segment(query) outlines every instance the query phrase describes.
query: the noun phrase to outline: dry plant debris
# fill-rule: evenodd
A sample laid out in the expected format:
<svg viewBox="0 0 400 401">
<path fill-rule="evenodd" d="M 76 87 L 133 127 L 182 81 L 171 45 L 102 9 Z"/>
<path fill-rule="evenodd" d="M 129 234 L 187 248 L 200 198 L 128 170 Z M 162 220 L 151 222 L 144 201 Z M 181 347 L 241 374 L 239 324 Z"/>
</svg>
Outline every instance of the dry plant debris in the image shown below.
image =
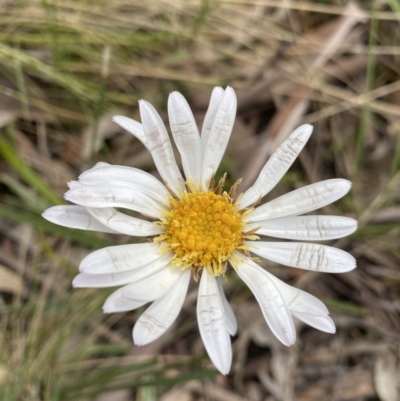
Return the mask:
<svg viewBox="0 0 400 401">
<path fill-rule="evenodd" d="M 348 3 L 344 1 L 207 0 L 173 1 L 118 0 L 10 1 L 1 2 L 0 85 L 0 399 L 7 401 L 93 400 L 100 401 L 200 400 L 301 401 L 338 400 L 398 401 L 400 397 L 400 196 L 400 6 L 393 0 Z M 331 244 L 352 253 L 359 261 L 356 271 L 338 276 L 309 273 L 266 263 L 264 267 L 289 283 L 317 295 L 326 303 L 339 330 L 332 336 L 298 325 L 298 342 L 291 348 L 282 347 L 271 335 L 249 290 L 232 276 L 225 285 L 241 329 L 234 341 L 233 372 L 222 378 L 208 363 L 196 327 L 195 313 L 196 287 L 192 287 L 174 329 L 151 345 L 137 349 L 132 345 L 130 328 L 139 314 L 134 313 L 103 316 L 99 309 L 109 291 L 72 291 L 70 283 L 80 259 L 94 249 L 131 240 L 127 237 L 96 234 L 60 228 L 41 219 L 40 214 L 46 207 L 61 203 L 66 183 L 99 160 L 153 171 L 149 155 L 141 145 L 110 122 L 110 115 L 122 114 L 138 118 L 137 99 L 144 98 L 165 112 L 167 93 L 177 89 L 188 98 L 198 122 L 202 121 L 213 85 L 232 85 L 238 94 L 238 115 L 223 165 L 231 182 L 243 176 L 257 176 L 260 167 L 295 125 L 313 123 L 315 134 L 300 158 L 270 196 L 272 198 L 315 181 L 338 177 L 351 179 L 354 189 L 342 200 L 321 210 L 325 213 L 345 215 L 359 219 L 360 229 L 352 236 Z"/>
</svg>

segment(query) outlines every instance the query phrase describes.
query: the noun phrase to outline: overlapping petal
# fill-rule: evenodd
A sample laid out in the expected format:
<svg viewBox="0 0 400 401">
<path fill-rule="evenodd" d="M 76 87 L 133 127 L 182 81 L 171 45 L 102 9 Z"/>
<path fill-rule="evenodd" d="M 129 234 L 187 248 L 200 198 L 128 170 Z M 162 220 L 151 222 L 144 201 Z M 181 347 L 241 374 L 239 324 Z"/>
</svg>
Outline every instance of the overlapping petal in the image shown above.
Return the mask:
<svg viewBox="0 0 400 401">
<path fill-rule="evenodd" d="M 313 327 L 328 333 L 334 333 L 336 330 L 335 326 L 332 320 L 329 316 L 329 312 L 324 304 L 314 296 L 301 290 L 286 284 L 274 276 L 266 272 L 279 290 L 292 315 Z"/>
<path fill-rule="evenodd" d="M 271 330 L 280 341 L 285 345 L 290 346 L 295 342 L 296 337 L 296 333 L 291 315 L 286 302 L 283 298 L 281 293 L 274 283 L 273 277 L 251 260 L 235 251 L 234 253 L 235 261 L 233 262 L 237 267 L 236 272 L 239 276 L 247 285 L 253 293 L 261 308 L 264 317 Z"/>
<path fill-rule="evenodd" d="M 153 274 L 145 277 L 140 280 L 120 288 L 111 294 L 107 299 L 103 306 L 104 313 L 122 312 L 136 309 L 149 302 L 151 302 L 163 297 L 172 287 L 182 274 L 182 272 L 177 268 L 164 267 L 164 268 Z"/>
<path fill-rule="evenodd" d="M 307 324 L 321 331 L 332 334 L 336 333 L 336 328 L 334 323 L 332 319 L 328 315 L 322 316 L 309 315 L 309 314 L 297 312 L 292 312 L 292 315 Z"/>
<path fill-rule="evenodd" d="M 130 167 L 113 165 L 103 166 L 95 166 L 94 168 L 86 171 L 79 176 L 79 182 L 86 185 L 111 185 L 128 187 L 144 193 L 163 204 L 169 203 L 168 202 L 169 193 L 163 184 L 152 175 L 142 170 Z"/>
<path fill-rule="evenodd" d="M 280 280 L 276 277 L 263 269 L 265 275 L 269 277 L 269 278 L 274 284 L 283 298 L 285 303 L 291 312 L 295 312 L 304 313 L 316 316 L 324 316 L 330 314 L 324 303 L 315 297 L 308 293 L 304 291 L 289 285 Z"/>
<path fill-rule="evenodd" d="M 147 277 L 125 286 L 120 289 L 123 297 L 135 300 L 151 302 L 164 296 L 171 289 L 174 284 L 183 273 L 178 267 L 169 265 Z"/>
<path fill-rule="evenodd" d="M 82 206 L 94 208 L 117 207 L 123 208 L 136 211 L 150 217 L 159 218 L 163 217 L 162 211 L 167 208 L 149 196 L 130 187 L 120 187 L 112 185 L 99 185 L 87 186 L 83 185 L 66 191 L 64 196 L 66 200 Z"/>
<path fill-rule="evenodd" d="M 141 267 L 116 273 L 97 274 L 89 273 L 81 273 L 76 276 L 72 283 L 74 287 L 85 288 L 104 288 L 124 285 L 138 281 L 155 273 L 169 265 L 172 258 L 172 254 L 168 253 L 161 257 Z"/>
<path fill-rule="evenodd" d="M 116 233 L 119 232 L 101 223 L 96 219 L 91 216 L 91 215 L 84 207 L 75 205 L 61 205 L 59 206 L 54 206 L 43 212 L 42 217 L 51 222 L 58 225 L 75 229 L 99 231 L 100 232 Z"/>
<path fill-rule="evenodd" d="M 201 140 L 202 154 L 204 155 L 213 124 L 219 107 L 222 99 L 224 95 L 224 90 L 220 87 L 215 87 L 212 92 L 210 102 L 204 120 L 201 133 Z"/>
<path fill-rule="evenodd" d="M 235 93 L 232 88 L 227 87 L 221 100 L 213 121 L 209 136 L 204 148 L 202 168 L 202 184 L 203 190 L 207 189 L 213 176 L 214 176 L 221 161 L 229 140 L 232 130 L 236 114 L 237 102 Z"/>
<path fill-rule="evenodd" d="M 149 301 L 141 301 L 128 298 L 122 296 L 121 289 L 118 289 L 109 296 L 105 302 L 103 306 L 103 313 L 114 313 L 132 311 L 145 305 Z"/>
<path fill-rule="evenodd" d="M 142 122 L 148 148 L 151 153 L 155 164 L 161 176 L 168 187 L 178 196 L 185 190 L 184 181 L 176 163 L 170 140 L 164 124 L 161 118 L 152 105 L 145 101 L 140 101 L 139 104 Z"/>
<path fill-rule="evenodd" d="M 186 179 L 192 181 L 196 188 L 200 187 L 202 160 L 202 156 L 199 131 L 192 112 L 189 105 L 184 97 L 179 92 L 174 92 L 169 96 L 168 103 L 168 112 L 171 130 L 176 144 L 182 159 L 182 164 Z"/>
<path fill-rule="evenodd" d="M 217 283 L 220 296 L 223 305 L 227 328 L 228 331 L 231 336 L 235 336 L 237 332 L 237 322 L 233 311 L 232 308 L 226 298 L 222 283 L 222 279 L 221 276 L 217 278 Z"/>
<path fill-rule="evenodd" d="M 149 343 L 160 337 L 173 323 L 176 319 L 182 307 L 187 291 L 191 274 L 190 270 L 187 270 L 181 274 L 169 292 L 168 292 L 162 297 L 158 299 L 140 316 L 133 329 L 133 339 L 135 344 L 141 346 Z"/>
<path fill-rule="evenodd" d="M 150 236 L 162 233 L 162 229 L 152 222 L 130 216 L 120 212 L 113 208 L 86 208 L 87 212 L 103 225 L 109 228 L 111 231 L 133 236 Z"/>
<path fill-rule="evenodd" d="M 154 262 L 161 257 L 159 251 L 161 247 L 156 243 L 145 243 L 141 244 L 131 244 L 107 247 L 92 252 L 81 261 L 79 268 L 80 272 L 91 274 L 104 274 L 117 273 L 142 267 Z"/>
<path fill-rule="evenodd" d="M 203 269 L 200 281 L 197 306 L 197 319 L 201 336 L 209 357 L 220 372 L 225 375 L 229 373 L 232 361 L 232 353 L 229 333 L 227 327 L 223 304 L 220 296 L 216 279 L 213 274 L 209 273 L 207 269 Z"/>
</svg>

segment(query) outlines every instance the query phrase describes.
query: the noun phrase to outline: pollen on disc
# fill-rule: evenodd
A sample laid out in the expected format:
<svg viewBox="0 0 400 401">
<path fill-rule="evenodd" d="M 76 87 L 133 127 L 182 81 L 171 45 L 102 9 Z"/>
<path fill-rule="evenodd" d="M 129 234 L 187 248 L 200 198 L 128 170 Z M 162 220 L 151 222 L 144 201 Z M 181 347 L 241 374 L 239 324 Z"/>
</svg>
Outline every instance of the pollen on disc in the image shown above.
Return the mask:
<svg viewBox="0 0 400 401">
<path fill-rule="evenodd" d="M 162 236 L 162 240 L 168 243 L 174 254 L 173 263 L 184 268 L 192 267 L 197 268 L 207 267 L 217 275 L 221 274 L 223 266 L 235 249 L 243 243 L 242 230 L 244 225 L 241 214 L 236 211 L 229 197 L 225 194 L 220 195 L 213 192 L 203 193 L 184 193 L 181 200 L 171 200 L 170 211 L 164 221 L 165 232 Z"/>
</svg>

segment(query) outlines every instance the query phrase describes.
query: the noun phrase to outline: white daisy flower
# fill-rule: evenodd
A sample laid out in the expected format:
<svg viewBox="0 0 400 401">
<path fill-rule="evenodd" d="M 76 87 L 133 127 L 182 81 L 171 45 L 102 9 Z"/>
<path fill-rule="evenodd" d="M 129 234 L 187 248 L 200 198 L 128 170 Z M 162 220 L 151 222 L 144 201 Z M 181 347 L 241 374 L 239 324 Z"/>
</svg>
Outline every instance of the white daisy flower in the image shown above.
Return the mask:
<svg viewBox="0 0 400 401">
<path fill-rule="evenodd" d="M 140 101 L 141 123 L 122 116 L 114 116 L 114 121 L 139 139 L 150 152 L 164 183 L 140 169 L 100 163 L 80 176 L 78 182 L 71 182 L 64 198 L 76 205 L 52 207 L 44 212 L 43 217 L 54 223 L 72 228 L 124 234 L 152 238 L 147 242 L 108 247 L 94 252 L 83 259 L 79 267 L 81 272 L 73 281 L 74 287 L 103 287 L 122 286 L 107 299 L 103 308 L 106 313 L 130 311 L 152 302 L 136 323 L 132 333 L 135 344 L 144 345 L 160 337 L 175 321 L 183 304 L 191 276 L 200 281 L 197 306 L 197 317 L 200 333 L 209 357 L 222 375 L 229 372 L 232 359 L 230 336 L 235 335 L 237 328 L 235 317 L 223 291 L 222 280 L 229 264 L 252 291 L 271 330 L 282 343 L 290 347 L 296 340 L 293 316 L 318 329 L 330 333 L 335 332 L 335 327 L 324 304 L 311 295 L 284 283 L 256 264 L 253 254 L 280 264 L 315 271 L 336 273 L 350 271 L 356 267 L 355 259 L 349 254 L 329 246 L 298 242 L 336 239 L 356 231 L 357 221 L 347 217 L 302 215 L 331 203 L 344 196 L 352 186 L 348 180 L 332 179 L 304 187 L 260 206 L 255 206 L 279 181 L 291 165 L 311 135 L 312 126 L 304 125 L 295 130 L 270 158 L 252 187 L 235 199 L 239 181 L 228 192 L 224 191 L 224 177 L 215 185 L 214 177 L 228 143 L 236 113 L 236 97 L 232 88 L 217 87 L 213 91 L 200 135 L 188 103 L 181 94 L 173 92 L 168 99 L 168 111 L 172 134 L 182 159 L 184 178 L 176 163 L 167 129 L 154 107 L 145 101 Z M 124 214 L 115 208 L 134 210 L 150 218 L 146 220 Z M 278 238 L 294 242 L 260 242 L 258 235 Z"/>
</svg>

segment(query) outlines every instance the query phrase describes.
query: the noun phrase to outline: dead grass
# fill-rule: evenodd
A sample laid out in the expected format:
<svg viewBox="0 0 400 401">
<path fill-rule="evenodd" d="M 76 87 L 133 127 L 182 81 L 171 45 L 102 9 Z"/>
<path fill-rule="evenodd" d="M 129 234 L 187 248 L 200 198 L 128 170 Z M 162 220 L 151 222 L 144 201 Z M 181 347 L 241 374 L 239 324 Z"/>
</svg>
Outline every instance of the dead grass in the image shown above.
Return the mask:
<svg viewBox="0 0 400 401">
<path fill-rule="evenodd" d="M 400 8 L 395 0 L 352 3 L 260 0 L 146 1 L 23 0 L 2 2 L 0 17 L 0 166 L 0 346 L 0 399 L 7 401 L 60 401 L 69 400 L 124 401 L 244 400 L 257 401 L 369 400 L 394 401 L 399 400 L 400 278 L 400 63 Z M 80 259 L 90 251 L 110 244 L 131 242 L 131 238 L 79 232 L 51 225 L 39 216 L 48 205 L 60 203 L 68 181 L 99 160 L 142 168 L 155 174 L 151 158 L 138 142 L 110 122 L 114 113 L 138 118 L 137 100 L 144 97 L 165 114 L 167 94 L 174 89 L 185 93 L 201 125 L 213 85 L 233 85 L 238 95 L 238 116 L 223 165 L 231 180 L 245 176 L 242 189 L 250 185 L 273 150 L 297 126 L 306 121 L 314 125 L 314 136 L 289 173 L 272 193 L 271 198 L 315 181 L 337 177 L 352 179 L 353 189 L 348 196 L 320 212 L 357 217 L 361 228 L 352 236 L 333 243 L 357 257 L 358 269 L 342 276 L 317 274 L 265 263 L 265 267 L 282 279 L 325 300 L 339 329 L 334 336 L 298 325 L 298 342 L 291 348 L 282 347 L 271 335 L 249 290 L 233 275 L 228 278 L 227 292 L 239 321 L 239 335 L 233 340 L 234 362 L 230 376 L 220 377 L 204 355 L 195 317 L 196 285 L 192 287 L 175 327 L 154 344 L 138 349 L 131 344 L 131 330 L 138 312 L 104 316 L 100 308 L 109 291 L 72 291 L 70 283 Z"/>
</svg>

